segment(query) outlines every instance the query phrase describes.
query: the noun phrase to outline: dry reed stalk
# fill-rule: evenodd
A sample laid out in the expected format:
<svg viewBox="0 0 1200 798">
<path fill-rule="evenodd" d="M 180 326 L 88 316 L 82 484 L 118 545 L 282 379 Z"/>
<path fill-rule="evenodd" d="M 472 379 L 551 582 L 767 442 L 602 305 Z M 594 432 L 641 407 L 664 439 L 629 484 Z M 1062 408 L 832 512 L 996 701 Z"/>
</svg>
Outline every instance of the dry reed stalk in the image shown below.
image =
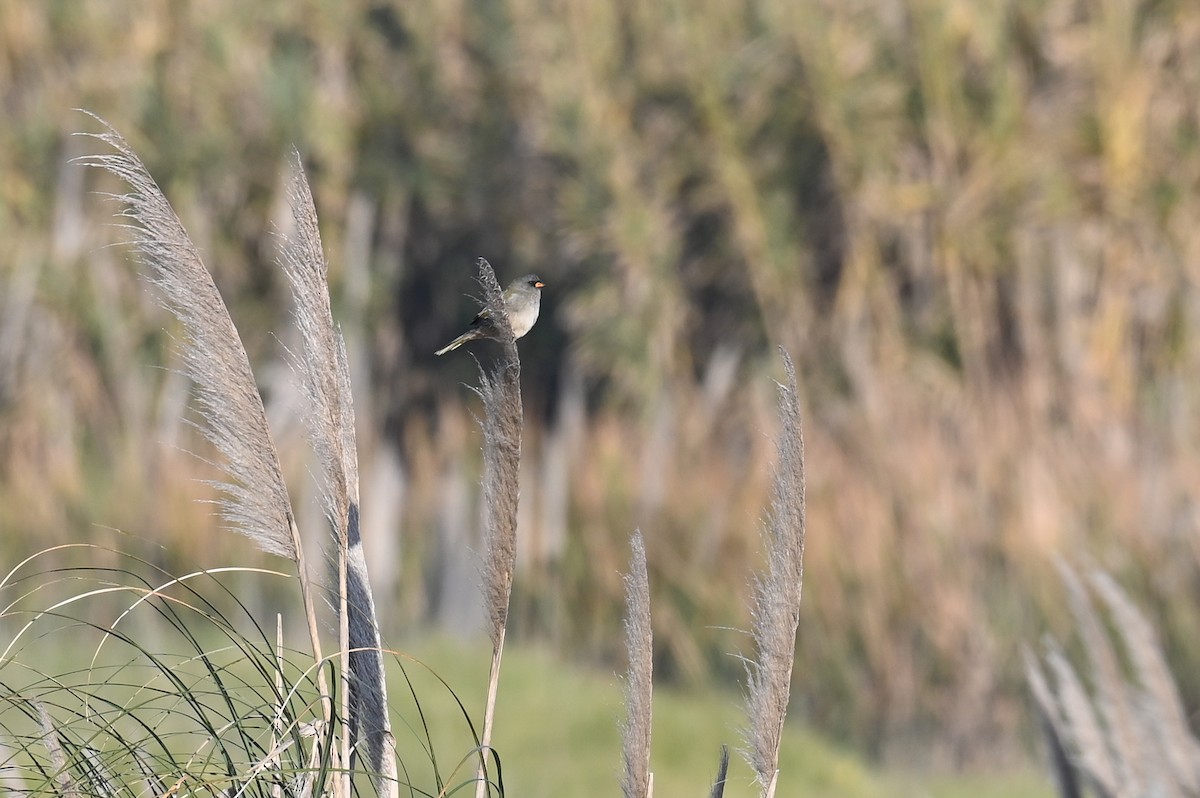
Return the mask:
<svg viewBox="0 0 1200 798">
<path fill-rule="evenodd" d="M 1050 763 L 1060 795 L 1064 798 L 1079 798 L 1082 794 L 1078 771 L 1072 762 L 1068 744 L 1061 732 L 1065 724 L 1056 699 L 1042 670 L 1032 652 L 1026 648 L 1022 651 L 1026 675 L 1034 700 L 1035 713 L 1050 750 Z"/>
<path fill-rule="evenodd" d="M 319 663 L 323 660 L 314 601 L 316 590 L 310 579 L 303 547 L 265 412 L 243 345 L 226 307 L 195 246 L 162 191 L 124 139 L 103 118 L 88 114 L 107 129 L 103 133 L 85 134 L 110 146 L 116 153 L 81 157 L 78 162 L 108 171 L 128 185 L 128 193 L 113 196 L 124 206 L 118 215 L 130 221 L 124 227 L 131 235 L 132 243 L 145 270 L 142 276 L 159 289 L 162 303 L 182 323 L 187 340 L 181 351 L 185 373 L 193 381 L 202 434 L 221 454 L 221 465 L 230 479 L 211 483 L 224 494 L 216 503 L 227 528 L 244 535 L 264 551 L 290 559 L 296 566 L 313 655 Z M 318 684 L 325 723 L 331 722 L 333 709 L 324 670 L 318 667 Z"/>
<path fill-rule="evenodd" d="M 483 432 L 484 438 L 483 496 L 485 516 L 482 587 L 493 649 L 483 727 L 480 742 L 480 767 L 476 795 L 482 798 L 488 793 L 486 758 L 493 730 L 495 707 L 516 554 L 516 538 L 522 423 L 522 405 L 520 387 L 520 361 L 501 290 L 490 265 L 484 258 L 478 258 L 479 280 L 484 292 L 484 305 L 491 313 L 502 352 L 500 359 L 490 373 L 480 366 L 480 386 L 477 391 L 484 404 Z"/>
<path fill-rule="evenodd" d="M 729 751 L 728 746 L 722 744 L 718 769 L 710 794 L 710 798 L 723 798 L 727 778 L 729 763 Z"/>
<path fill-rule="evenodd" d="M 1140 770 L 1146 758 L 1136 731 L 1135 711 L 1124 681 L 1119 659 L 1081 580 L 1069 566 L 1061 562 L 1058 566 L 1075 622 L 1091 664 L 1095 691 L 1091 704 L 1099 709 L 1114 771 L 1116 789 L 1123 794 L 1134 784 L 1143 783 L 1145 774 Z"/>
<path fill-rule="evenodd" d="M 342 761 L 350 763 L 350 736 L 365 748 L 368 770 L 378 791 L 398 795 L 395 749 L 388 713 L 385 672 L 378 621 L 364 555 L 359 523 L 359 481 L 353 401 L 345 343 L 333 320 L 327 282 L 328 267 L 323 253 L 314 201 L 298 153 L 293 152 L 287 191 L 295 225 L 292 234 L 284 237 L 283 264 L 293 291 L 295 321 L 302 337 L 302 351 L 291 356 L 292 367 L 300 377 L 305 400 L 305 427 L 324 476 L 321 486 L 323 508 L 333 531 L 337 586 L 341 668 L 347 689 L 343 691 L 343 714 L 350 727 L 342 743 Z"/>
<path fill-rule="evenodd" d="M 1110 635 L 1095 610 L 1085 585 L 1068 566 L 1060 564 L 1060 571 L 1092 671 L 1092 693 L 1088 690 L 1055 641 L 1047 640 L 1045 661 L 1054 677 L 1053 688 L 1033 656 L 1026 656 L 1026 675 L 1046 735 L 1060 792 L 1064 796 L 1080 795 L 1083 782 L 1101 796 L 1197 794 L 1199 744 L 1187 726 L 1185 711 L 1153 630 L 1112 578 L 1100 572 L 1091 573 L 1088 584 L 1107 606 L 1114 634 Z M 1112 643 L 1119 638 L 1125 656 L 1120 658 Z M 1127 679 L 1125 663 L 1134 680 Z"/>
<path fill-rule="evenodd" d="M 763 534 L 768 570 L 755 579 L 752 632 L 758 659 L 746 661 L 747 679 L 746 711 L 748 722 L 743 735 L 746 746 L 742 753 L 756 774 L 763 798 L 771 798 L 777 788 L 779 747 L 788 704 L 802 589 L 805 522 L 805 485 L 801 420 L 794 365 L 785 350 L 781 350 L 787 382 L 779 385 L 779 407 L 781 430 L 777 443 L 779 459 L 775 468 L 771 510 Z"/>
<path fill-rule="evenodd" d="M 649 588 L 645 547 L 641 533 L 637 530 L 631 538 L 632 555 L 629 572 L 624 578 L 626 593 L 626 617 L 624 622 L 628 663 L 624 689 L 627 713 L 627 719 L 621 726 L 624 771 L 622 787 L 625 798 L 651 798 L 653 774 L 649 771 L 651 743 L 653 654 Z"/>
<path fill-rule="evenodd" d="M 1152 626 L 1136 608 L 1125 593 L 1107 573 L 1096 571 L 1090 575 L 1091 586 L 1105 603 L 1124 642 L 1124 647 L 1139 683 L 1145 692 L 1141 702 L 1143 722 L 1148 723 L 1153 735 L 1153 746 L 1159 750 L 1176 783 L 1188 794 L 1200 794 L 1200 748 L 1187 723 L 1187 714 L 1177 686 L 1164 658 L 1158 638 Z"/>
<path fill-rule="evenodd" d="M 1047 641 L 1047 664 L 1054 675 L 1061 718 L 1065 724 L 1058 729 L 1060 737 L 1066 740 L 1089 783 L 1100 795 L 1115 796 L 1119 791 L 1119 779 L 1105 732 L 1083 684 L 1063 652 L 1054 642 Z"/>
<path fill-rule="evenodd" d="M 53 771 L 53 779 L 58 796 L 65 798 L 79 798 L 79 792 L 68 768 L 68 759 L 60 741 L 53 720 L 45 706 L 40 702 L 34 702 L 38 713 L 39 721 L 42 731 L 42 742 L 49 755 Z"/>
</svg>

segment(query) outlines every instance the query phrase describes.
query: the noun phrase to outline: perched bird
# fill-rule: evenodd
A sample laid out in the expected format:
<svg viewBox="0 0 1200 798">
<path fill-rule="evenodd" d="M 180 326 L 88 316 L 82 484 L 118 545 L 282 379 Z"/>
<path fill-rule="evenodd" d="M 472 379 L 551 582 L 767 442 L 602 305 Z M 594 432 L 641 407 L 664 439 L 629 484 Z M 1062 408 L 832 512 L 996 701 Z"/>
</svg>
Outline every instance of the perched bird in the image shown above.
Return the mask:
<svg viewBox="0 0 1200 798">
<path fill-rule="evenodd" d="M 528 274 L 512 282 L 504 291 L 503 298 L 511 327 L 515 338 L 520 338 L 530 331 L 538 317 L 540 308 L 541 289 L 545 286 L 543 282 L 536 274 Z M 488 308 L 484 308 L 474 318 L 468 330 L 435 353 L 440 356 L 469 342 L 486 338 L 497 339 L 497 330 Z"/>
</svg>

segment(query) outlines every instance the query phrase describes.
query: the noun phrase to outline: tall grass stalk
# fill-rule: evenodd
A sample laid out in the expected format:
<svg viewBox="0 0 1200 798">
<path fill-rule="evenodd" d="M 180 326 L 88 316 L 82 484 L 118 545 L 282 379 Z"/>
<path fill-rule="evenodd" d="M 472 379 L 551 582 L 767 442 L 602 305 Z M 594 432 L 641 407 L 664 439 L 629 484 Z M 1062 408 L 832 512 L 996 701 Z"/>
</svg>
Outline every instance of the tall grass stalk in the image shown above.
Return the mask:
<svg viewBox="0 0 1200 798">
<path fill-rule="evenodd" d="M 43 702 L 35 701 L 34 704 L 43 736 L 42 740 L 54 769 L 53 781 L 58 794 L 64 798 L 77 798 L 78 792 L 68 766 L 68 759 L 60 742 L 55 724 Z"/>
<path fill-rule="evenodd" d="M 328 267 L 324 256 L 314 202 L 298 153 L 293 151 L 288 189 L 295 230 L 284 238 L 283 263 L 293 291 L 296 322 L 302 336 L 302 351 L 291 358 L 293 367 L 300 376 L 306 401 L 305 425 L 324 477 L 322 484 L 322 502 L 333 533 L 338 604 L 341 667 L 344 681 L 342 715 L 350 720 L 352 735 L 364 745 L 368 771 L 378 790 L 394 796 L 398 790 L 394 743 L 387 706 L 386 680 L 377 617 L 359 529 L 359 479 L 353 402 L 345 342 L 333 321 L 327 283 Z M 343 737 L 343 762 L 350 762 L 349 735 Z"/>
<path fill-rule="evenodd" d="M 288 190 L 295 228 L 285 239 L 281 258 L 292 289 L 303 351 L 290 357 L 306 400 L 305 427 L 321 468 L 323 506 L 332 529 L 342 682 L 340 717 L 346 720 L 337 753 L 343 772 L 334 794 L 351 794 L 352 743 L 362 752 L 376 789 L 393 797 L 398 794 L 394 740 L 390 728 L 380 636 L 359 530 L 359 480 L 350 377 L 344 341 L 333 323 L 327 284 L 327 271 L 313 199 L 297 153 L 293 155 Z M 120 196 L 138 254 L 169 309 L 182 321 L 188 340 L 183 352 L 186 373 L 195 382 L 204 435 L 221 452 L 230 481 L 218 484 L 225 497 L 218 502 L 226 522 L 266 551 L 288 557 L 297 567 L 314 658 L 323 660 L 311 583 L 301 541 L 262 403 L 241 341 L 212 279 L 177 216 L 139 159 L 110 125 L 95 137 L 116 149 L 116 154 L 86 156 L 82 162 L 105 169 L 125 181 L 132 190 Z M 326 724 L 333 713 L 323 669 L 318 670 Z"/>
<path fill-rule="evenodd" d="M 263 405 L 246 354 L 229 312 L 198 252 L 163 193 L 126 141 L 104 120 L 89 114 L 106 128 L 105 133 L 87 134 L 111 147 L 116 153 L 80 157 L 80 163 L 110 172 L 128 186 L 128 192 L 113 197 L 124 206 L 118 215 L 128 220 L 126 227 L 145 271 L 143 276 L 158 288 L 165 307 L 180 320 L 188 340 L 181 350 L 185 372 L 195 385 L 196 404 L 202 418 L 201 431 L 222 456 L 220 464 L 229 480 L 215 483 L 225 496 L 216 503 L 228 528 L 245 535 L 261 549 L 290 559 L 297 569 L 312 652 L 318 662 L 323 660 L 315 603 L 316 590 L 310 578 L 302 542 Z M 326 724 L 332 720 L 333 710 L 324 671 L 318 671 L 318 682 Z"/>
<path fill-rule="evenodd" d="M 651 744 L 653 653 L 649 586 L 645 546 L 639 530 L 631 538 L 632 555 L 629 572 L 624 578 L 626 590 L 626 608 L 625 629 L 628 666 L 624 688 L 627 717 L 621 728 L 624 770 L 622 788 L 625 798 L 652 798 L 653 774 L 649 770 Z"/>
<path fill-rule="evenodd" d="M 485 306 L 495 323 L 502 354 L 490 372 L 479 366 L 480 385 L 477 391 L 484 404 L 483 430 L 484 434 L 483 498 L 485 518 L 482 574 L 484 603 L 493 650 L 480 746 L 480 767 L 476 798 L 484 798 L 489 790 L 486 762 L 493 730 L 496 701 L 516 555 L 516 535 L 523 412 L 520 387 L 520 361 L 501 290 L 490 264 L 480 257 L 477 262 Z"/>
<path fill-rule="evenodd" d="M 1027 650 L 1025 654 L 1025 668 L 1036 711 L 1046 737 L 1059 792 L 1065 798 L 1082 794 L 1083 784 L 1102 796 L 1145 795 L 1200 795 L 1200 744 L 1187 725 L 1185 709 L 1152 627 L 1111 577 L 1101 572 L 1092 573 L 1086 583 L 1069 566 L 1060 565 L 1060 572 L 1091 669 L 1091 693 L 1056 641 L 1046 641 L 1045 666 Z M 1093 604 L 1092 593 L 1100 598 L 1111 621 L 1106 626 Z"/>
<path fill-rule="evenodd" d="M 780 742 L 788 704 L 801 596 L 805 534 L 805 483 L 801 419 L 794 366 L 787 352 L 781 349 L 786 374 L 785 383 L 779 385 L 780 436 L 777 443 L 779 460 L 775 468 L 771 509 L 763 537 L 767 561 L 766 572 L 755 579 L 752 632 L 758 658 L 747 662 L 746 710 L 748 723 L 744 731 L 745 748 L 743 754 L 755 773 L 763 798 L 772 798 L 776 791 Z"/>
</svg>

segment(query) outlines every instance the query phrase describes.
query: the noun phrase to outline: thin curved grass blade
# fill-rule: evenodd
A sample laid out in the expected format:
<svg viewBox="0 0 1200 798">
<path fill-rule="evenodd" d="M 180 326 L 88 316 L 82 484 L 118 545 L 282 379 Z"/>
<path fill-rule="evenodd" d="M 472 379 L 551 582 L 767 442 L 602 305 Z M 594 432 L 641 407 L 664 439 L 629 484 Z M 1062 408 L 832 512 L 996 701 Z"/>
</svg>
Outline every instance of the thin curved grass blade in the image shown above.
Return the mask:
<svg viewBox="0 0 1200 798">
<path fill-rule="evenodd" d="M 54 592 L 64 587 L 77 596 L 90 596 L 100 590 L 122 592 L 135 598 L 109 622 L 99 623 L 67 612 L 98 614 L 98 606 L 65 598 L 51 602 L 57 612 L 30 605 L 31 601 L 52 599 L 42 591 L 27 593 L 10 603 L 0 621 L 34 616 L 36 644 L 57 655 L 47 658 L 25 649 L 22 658 L 0 662 L 0 738 L 12 752 L 5 763 L 34 792 L 104 796 L 128 793 L 141 783 L 160 795 L 186 784 L 188 793 L 267 796 L 279 787 L 294 795 L 294 786 L 332 769 L 328 755 L 311 761 L 308 728 L 319 728 L 322 708 L 311 658 L 299 657 L 300 666 L 270 646 L 242 603 L 209 571 L 152 584 L 131 570 L 88 567 L 56 568 L 28 575 Z M 227 616 L 190 584 L 202 577 L 213 581 L 231 603 L 236 616 Z M 95 636 L 94 656 L 75 667 L 70 660 Z M 152 629 L 166 651 L 155 653 L 137 639 Z M 61 656 L 68 670 L 46 669 Z M 14 579 L 4 590 L 23 590 L 22 579 Z M 254 630 L 248 637 L 237 630 L 248 623 Z"/>
</svg>

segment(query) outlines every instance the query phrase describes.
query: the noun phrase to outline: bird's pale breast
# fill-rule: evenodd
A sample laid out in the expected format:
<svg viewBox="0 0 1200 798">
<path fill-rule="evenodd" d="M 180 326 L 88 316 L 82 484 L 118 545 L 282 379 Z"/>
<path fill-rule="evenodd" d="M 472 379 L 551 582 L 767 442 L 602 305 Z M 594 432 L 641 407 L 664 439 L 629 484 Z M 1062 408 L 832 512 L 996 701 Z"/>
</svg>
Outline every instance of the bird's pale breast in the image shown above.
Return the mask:
<svg viewBox="0 0 1200 798">
<path fill-rule="evenodd" d="M 515 338 L 520 338 L 530 331 L 538 318 L 540 306 L 540 302 L 533 302 L 526 307 L 518 309 L 514 312 L 510 312 L 510 322 L 513 332 Z"/>
</svg>

